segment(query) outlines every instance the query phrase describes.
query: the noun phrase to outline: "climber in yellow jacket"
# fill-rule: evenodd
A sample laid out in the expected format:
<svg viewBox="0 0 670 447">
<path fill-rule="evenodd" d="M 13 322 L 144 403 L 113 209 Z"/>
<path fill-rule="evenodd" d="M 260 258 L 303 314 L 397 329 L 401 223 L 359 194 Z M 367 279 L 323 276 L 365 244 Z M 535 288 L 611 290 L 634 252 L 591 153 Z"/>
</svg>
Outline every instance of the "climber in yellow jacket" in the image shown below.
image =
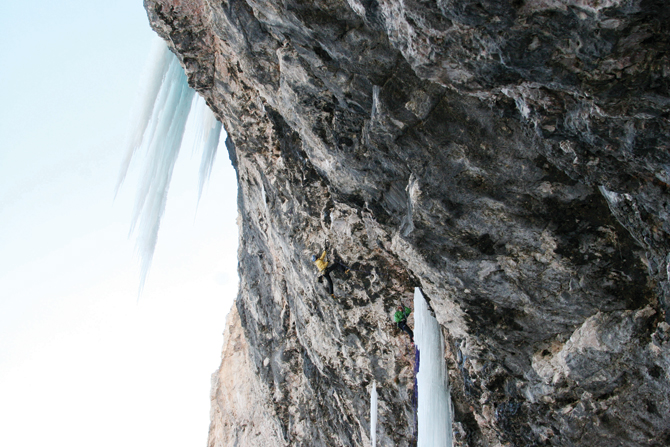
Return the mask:
<svg viewBox="0 0 670 447">
<path fill-rule="evenodd" d="M 319 257 L 312 255 L 312 261 L 316 266 L 321 274 L 322 274 L 319 279 L 321 283 L 321 278 L 325 278 L 327 282 L 328 293 L 334 298 L 334 292 L 333 283 L 330 274 L 332 271 L 337 270 L 343 271 L 345 274 L 349 274 L 349 268 L 342 263 L 336 260 L 330 263 L 326 260 L 327 248 L 325 248 Z"/>
</svg>

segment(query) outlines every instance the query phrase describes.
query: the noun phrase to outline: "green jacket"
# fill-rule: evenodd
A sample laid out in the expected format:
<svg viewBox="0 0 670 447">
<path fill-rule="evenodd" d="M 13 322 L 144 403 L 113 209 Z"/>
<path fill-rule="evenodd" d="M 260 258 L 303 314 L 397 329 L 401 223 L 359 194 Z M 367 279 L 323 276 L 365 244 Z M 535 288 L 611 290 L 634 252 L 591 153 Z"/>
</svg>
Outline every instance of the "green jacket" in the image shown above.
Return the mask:
<svg viewBox="0 0 670 447">
<path fill-rule="evenodd" d="M 398 310 L 395 314 L 394 317 L 395 323 L 399 323 L 401 321 L 406 320 L 412 311 L 413 310 L 403 305 L 403 309 L 402 311 Z"/>
</svg>

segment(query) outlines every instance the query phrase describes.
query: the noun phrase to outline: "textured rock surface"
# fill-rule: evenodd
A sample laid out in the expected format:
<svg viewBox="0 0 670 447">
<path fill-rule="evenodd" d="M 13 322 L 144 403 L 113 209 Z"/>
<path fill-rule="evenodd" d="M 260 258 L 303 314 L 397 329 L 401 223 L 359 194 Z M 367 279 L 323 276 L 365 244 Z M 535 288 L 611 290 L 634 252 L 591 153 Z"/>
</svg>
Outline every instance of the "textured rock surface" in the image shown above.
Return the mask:
<svg viewBox="0 0 670 447">
<path fill-rule="evenodd" d="M 670 79 L 670 8 L 663 1 L 587 0 L 508 1 L 292 0 L 145 0 L 151 24 L 179 56 L 192 83 L 229 130 L 228 148 L 239 178 L 240 287 L 237 305 L 243 334 L 231 329 L 215 393 L 210 445 L 360 446 L 369 443 L 369 384 L 379 383 L 379 445 L 412 445 L 412 349 L 389 319 L 399 300 L 409 304 L 413 286 L 421 286 L 444 330 L 455 411 L 455 439 L 459 445 L 652 446 L 670 445 L 670 327 L 666 323 L 669 287 Z M 308 258 L 327 240 L 352 270 L 351 277 L 335 277 L 336 299 L 328 297 Z M 247 398 L 232 399 L 234 388 Z"/>
<path fill-rule="evenodd" d="M 222 354 L 223 364 L 212 377 L 211 420 L 208 447 L 219 447 L 236 445 L 273 446 L 282 445 L 281 429 L 269 411 L 269 407 L 265 399 L 268 393 L 267 385 L 259 379 L 249 353 L 249 348 L 240 321 L 237 309 L 233 307 L 227 319 Z"/>
</svg>

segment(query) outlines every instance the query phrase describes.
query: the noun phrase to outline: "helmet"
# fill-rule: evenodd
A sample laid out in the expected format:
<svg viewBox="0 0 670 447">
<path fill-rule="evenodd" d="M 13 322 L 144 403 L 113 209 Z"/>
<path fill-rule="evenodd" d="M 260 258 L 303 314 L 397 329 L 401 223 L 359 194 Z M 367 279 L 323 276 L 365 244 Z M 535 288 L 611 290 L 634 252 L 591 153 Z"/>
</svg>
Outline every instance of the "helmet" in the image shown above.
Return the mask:
<svg viewBox="0 0 670 447">
<path fill-rule="evenodd" d="M 316 255 L 312 255 L 311 258 L 312 262 L 315 262 L 317 260 L 317 256 Z"/>
</svg>

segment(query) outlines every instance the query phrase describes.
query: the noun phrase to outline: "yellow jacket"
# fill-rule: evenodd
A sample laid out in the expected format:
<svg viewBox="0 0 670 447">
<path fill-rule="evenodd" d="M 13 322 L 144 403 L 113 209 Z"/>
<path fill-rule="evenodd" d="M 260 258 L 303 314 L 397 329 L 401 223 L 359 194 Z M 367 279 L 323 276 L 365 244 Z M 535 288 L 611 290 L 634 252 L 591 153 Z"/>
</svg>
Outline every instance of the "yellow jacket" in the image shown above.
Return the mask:
<svg viewBox="0 0 670 447">
<path fill-rule="evenodd" d="M 322 272 L 328 267 L 329 263 L 325 260 L 326 254 L 326 250 L 324 250 L 320 257 L 313 263 L 316 265 L 320 272 Z"/>
</svg>

